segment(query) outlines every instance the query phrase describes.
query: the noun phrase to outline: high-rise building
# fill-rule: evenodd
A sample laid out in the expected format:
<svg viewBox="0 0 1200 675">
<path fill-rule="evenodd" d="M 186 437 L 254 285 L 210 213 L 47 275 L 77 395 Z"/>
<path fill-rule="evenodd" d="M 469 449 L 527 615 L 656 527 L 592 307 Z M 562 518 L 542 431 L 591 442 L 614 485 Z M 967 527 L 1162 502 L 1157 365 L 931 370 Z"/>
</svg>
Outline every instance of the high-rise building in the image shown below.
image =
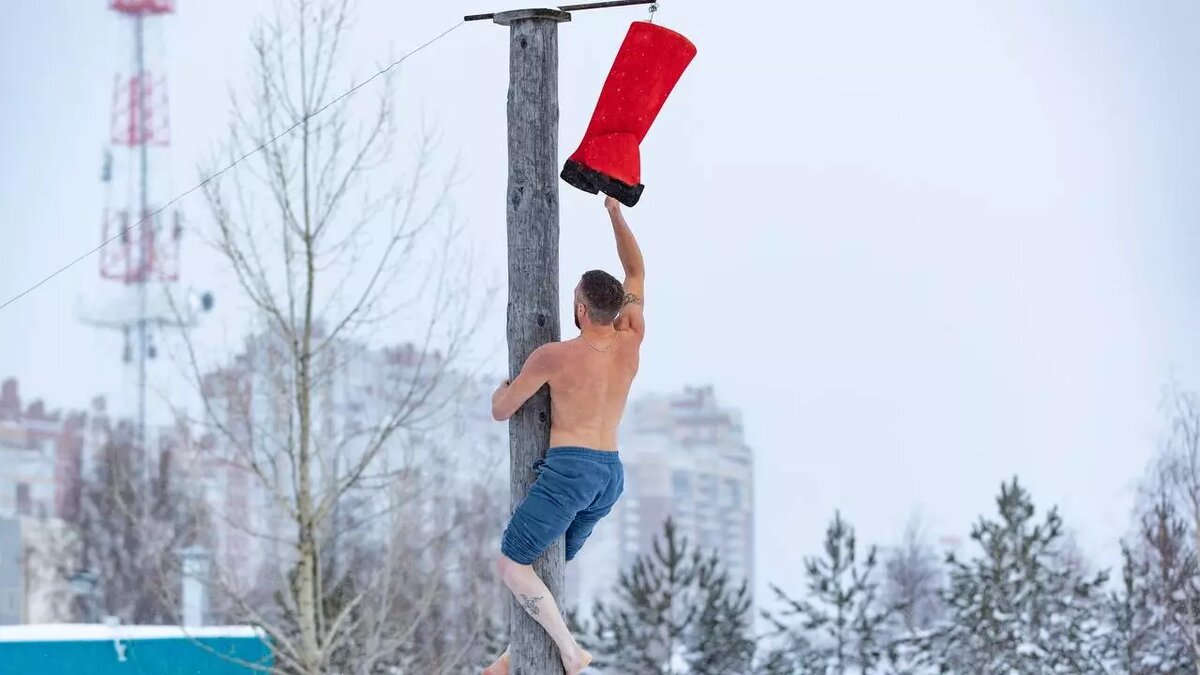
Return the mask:
<svg viewBox="0 0 1200 675">
<path fill-rule="evenodd" d="M 350 340 L 334 340 L 314 363 L 315 376 L 312 391 L 312 460 L 309 468 L 314 494 L 327 497 L 351 471 L 363 475 L 338 503 L 347 506 L 330 516 L 332 538 L 352 528 L 357 536 L 372 534 L 372 528 L 392 528 L 404 509 L 423 509 L 411 518 L 431 527 L 455 512 L 439 504 L 464 496 L 480 484 L 505 490 L 507 430 L 490 419 L 487 385 L 451 367 L 440 353 L 422 351 L 411 344 L 376 349 Z M 226 367 L 206 374 L 203 387 L 210 432 L 193 449 L 189 468 L 210 512 L 212 526 L 208 534 L 219 570 L 258 570 L 266 560 L 287 560 L 295 527 L 279 506 L 294 499 L 289 474 L 297 436 L 289 349 L 273 335 L 250 335 L 243 350 Z M 357 517 L 354 512 L 377 514 L 351 528 L 346 525 Z M 402 507 L 395 504 L 399 493 L 409 493 Z M 317 339 L 324 338 L 323 327 L 316 327 Z M 240 581 L 254 583 L 254 576 L 248 574 Z"/>
<path fill-rule="evenodd" d="M 716 550 L 723 566 L 736 579 L 745 578 L 754 589 L 753 456 L 744 440 L 740 412 L 720 406 L 711 387 L 685 389 L 682 393 L 646 397 L 631 402 L 620 430 L 619 446 L 625 471 L 625 493 L 608 518 L 600 523 L 577 560 L 567 568 L 567 604 L 586 608 L 610 595 L 622 571 L 632 565 L 638 556 L 652 552 L 654 539 L 662 534 L 665 520 L 672 518 L 680 535 L 703 550 Z"/>
</svg>

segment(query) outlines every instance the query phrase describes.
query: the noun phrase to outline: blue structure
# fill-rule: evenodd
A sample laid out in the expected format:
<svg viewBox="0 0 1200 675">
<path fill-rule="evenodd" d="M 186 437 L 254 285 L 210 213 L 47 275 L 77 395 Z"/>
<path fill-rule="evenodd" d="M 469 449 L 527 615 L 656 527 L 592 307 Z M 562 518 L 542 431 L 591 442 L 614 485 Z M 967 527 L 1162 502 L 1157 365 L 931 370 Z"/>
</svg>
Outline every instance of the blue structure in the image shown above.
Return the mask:
<svg viewBox="0 0 1200 675">
<path fill-rule="evenodd" d="M 269 646 L 261 632 L 249 627 L 112 626 L 96 624 L 80 625 L 32 625 L 0 626 L 0 675 L 246 675 L 269 672 L 273 662 Z"/>
</svg>

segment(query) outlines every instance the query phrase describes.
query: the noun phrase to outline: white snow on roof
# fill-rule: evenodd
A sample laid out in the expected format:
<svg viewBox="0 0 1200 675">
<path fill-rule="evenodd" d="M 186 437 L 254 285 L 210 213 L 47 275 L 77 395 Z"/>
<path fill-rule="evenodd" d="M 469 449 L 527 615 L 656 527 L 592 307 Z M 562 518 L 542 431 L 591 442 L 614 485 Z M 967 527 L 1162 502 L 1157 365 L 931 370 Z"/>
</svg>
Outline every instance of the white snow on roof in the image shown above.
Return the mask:
<svg viewBox="0 0 1200 675">
<path fill-rule="evenodd" d="M 96 640 L 190 639 L 233 638 L 261 638 L 263 633 L 251 626 L 205 626 L 201 627 L 110 625 L 98 624 L 27 624 L 23 625 L 0 626 L 0 642 L 36 642 L 55 641 L 62 642 Z"/>
</svg>

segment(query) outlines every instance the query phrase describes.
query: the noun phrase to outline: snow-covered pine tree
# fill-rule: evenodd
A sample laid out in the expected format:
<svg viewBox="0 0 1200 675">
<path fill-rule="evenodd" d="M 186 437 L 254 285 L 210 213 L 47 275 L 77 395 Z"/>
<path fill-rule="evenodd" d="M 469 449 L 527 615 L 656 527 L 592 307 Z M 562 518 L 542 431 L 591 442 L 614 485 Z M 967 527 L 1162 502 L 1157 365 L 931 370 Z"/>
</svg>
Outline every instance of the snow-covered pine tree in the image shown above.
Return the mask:
<svg viewBox="0 0 1200 675">
<path fill-rule="evenodd" d="M 755 643 L 751 636 L 751 598 L 746 580 L 735 582 L 719 564 L 715 554 L 704 561 L 698 571 L 697 581 L 702 603 L 695 628 L 688 637 L 689 648 L 688 661 L 691 675 L 729 675 L 733 673 L 748 673 L 754 657 Z"/>
<path fill-rule="evenodd" d="M 798 672 L 792 658 L 793 650 L 779 648 L 768 651 L 756 666 L 754 671 L 755 675 L 794 675 Z"/>
<path fill-rule="evenodd" d="M 889 640 L 886 627 L 890 612 L 878 597 L 877 552 L 873 546 L 860 562 L 854 529 L 837 513 L 827 530 L 824 556 L 806 559 L 807 596 L 801 600 L 792 599 L 780 588 L 772 587 L 785 609 L 776 614 L 764 613 L 779 629 L 792 634 L 786 648 L 796 672 L 837 675 L 880 673 Z"/>
<path fill-rule="evenodd" d="M 632 568 L 621 573 L 616 591 L 616 601 L 610 604 L 598 603 L 594 609 L 592 642 L 596 647 L 596 664 L 603 669 L 612 669 L 628 675 L 672 675 L 677 672 L 672 668 L 673 657 L 682 650 L 687 632 L 692 628 L 699 610 L 692 591 L 700 562 L 699 551 L 687 551 L 687 542 L 677 536 L 674 522 L 668 521 L 665 526 L 665 538 L 655 540 L 652 554 L 638 557 Z"/>
<path fill-rule="evenodd" d="M 750 605 L 748 588 L 744 582 L 737 586 L 723 570 L 715 553 L 707 554 L 690 546 L 686 538 L 680 537 L 673 521 L 669 520 L 664 524 L 663 536 L 655 540 L 652 553 L 639 557 L 631 569 L 621 573 L 614 603 L 597 603 L 586 635 L 581 636 L 581 641 L 596 652 L 596 665 L 608 672 L 630 675 L 712 675 L 750 672 L 755 643 L 749 638 Z"/>
<path fill-rule="evenodd" d="M 1055 509 L 1050 510 L 1042 523 L 1034 523 L 1035 508 L 1029 493 L 1015 480 L 1003 486 L 998 500 L 999 520 L 980 519 L 970 534 L 981 550 L 975 558 L 963 562 L 951 556 L 950 586 L 946 593 L 947 618 L 928 640 L 929 656 L 944 673 L 1021 673 L 1025 675 L 1105 673 L 1101 595 L 1107 575 L 1085 576 L 1074 561 L 1062 559 L 1063 522 Z"/>
<path fill-rule="evenodd" d="M 778 636 L 782 641 L 763 651 L 762 656 L 754 671 L 755 675 L 823 675 L 826 671 L 826 662 L 819 650 L 813 648 L 812 643 L 803 635 L 796 632 L 788 632 Z"/>
</svg>

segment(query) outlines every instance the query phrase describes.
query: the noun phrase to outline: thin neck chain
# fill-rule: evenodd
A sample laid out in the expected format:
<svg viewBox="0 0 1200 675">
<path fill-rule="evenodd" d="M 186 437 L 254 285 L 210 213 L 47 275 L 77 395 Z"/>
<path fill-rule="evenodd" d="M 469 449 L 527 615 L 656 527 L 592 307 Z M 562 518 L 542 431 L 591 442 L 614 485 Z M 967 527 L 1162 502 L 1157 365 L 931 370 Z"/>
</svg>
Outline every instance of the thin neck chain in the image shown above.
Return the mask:
<svg viewBox="0 0 1200 675">
<path fill-rule="evenodd" d="M 610 351 L 615 344 L 618 335 L 614 333 L 608 345 L 603 349 L 599 348 L 589 340 L 581 333 L 580 337 L 584 342 L 596 352 L 603 353 Z"/>
</svg>

